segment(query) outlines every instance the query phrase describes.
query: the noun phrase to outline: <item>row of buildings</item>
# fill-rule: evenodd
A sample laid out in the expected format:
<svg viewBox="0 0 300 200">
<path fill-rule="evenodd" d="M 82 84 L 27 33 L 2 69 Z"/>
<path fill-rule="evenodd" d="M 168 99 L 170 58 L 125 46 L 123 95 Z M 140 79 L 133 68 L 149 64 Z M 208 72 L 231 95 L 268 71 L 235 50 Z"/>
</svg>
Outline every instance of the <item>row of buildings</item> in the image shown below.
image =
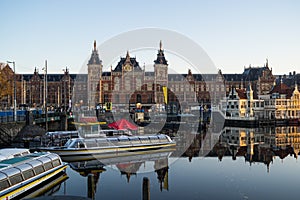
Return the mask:
<svg viewBox="0 0 300 200">
<path fill-rule="evenodd" d="M 128 51 L 125 56 L 121 58 L 115 67 L 111 67 L 109 71 L 104 71 L 102 62 L 96 44 L 95 40 L 91 55 L 87 65 L 87 74 L 70 74 L 69 69 L 65 69 L 63 74 L 51 74 L 41 73 L 41 75 L 35 67 L 33 74 L 15 74 L 9 65 L 5 63 L 0 63 L 0 103 L 1 109 L 8 109 L 13 106 L 14 98 L 14 80 L 16 89 L 16 99 L 17 105 L 25 104 L 31 107 L 43 107 L 46 103 L 48 107 L 95 108 L 97 104 L 110 102 L 113 109 L 127 109 L 132 104 L 141 103 L 144 107 L 149 107 L 155 104 L 158 105 L 172 104 L 176 107 L 175 111 L 184 108 L 187 110 L 193 106 L 204 104 L 209 105 L 217 105 L 226 103 L 222 108 L 226 108 L 227 115 L 240 117 L 247 116 L 256 116 L 261 115 L 260 107 L 273 109 L 273 105 L 279 104 L 285 106 L 285 110 L 276 110 L 276 113 L 265 111 L 264 116 L 273 117 L 287 112 L 293 116 L 300 116 L 299 111 L 290 110 L 288 111 L 287 107 L 298 109 L 295 98 L 297 99 L 297 92 L 290 92 L 297 90 L 297 86 L 300 82 L 300 74 L 292 73 L 288 75 L 278 76 L 273 75 L 272 70 L 269 66 L 268 61 L 261 67 L 245 67 L 243 72 L 239 74 L 223 74 L 221 70 L 213 74 L 195 74 L 188 68 L 186 74 L 172 74 L 168 73 L 168 62 L 161 42 L 160 42 L 156 58 L 153 64 L 153 71 L 146 71 L 144 66 L 141 67 L 136 57 L 131 57 Z M 278 99 L 287 99 L 280 103 Z"/>
</svg>

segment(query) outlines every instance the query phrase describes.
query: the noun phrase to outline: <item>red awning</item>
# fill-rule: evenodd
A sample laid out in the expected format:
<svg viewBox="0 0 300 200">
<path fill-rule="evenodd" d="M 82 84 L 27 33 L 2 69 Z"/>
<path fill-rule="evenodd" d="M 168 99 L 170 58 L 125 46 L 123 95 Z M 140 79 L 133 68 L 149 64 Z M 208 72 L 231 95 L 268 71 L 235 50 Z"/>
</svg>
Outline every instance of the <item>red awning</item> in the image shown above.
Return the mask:
<svg viewBox="0 0 300 200">
<path fill-rule="evenodd" d="M 139 128 L 125 119 L 121 119 L 117 121 L 109 124 L 108 127 L 113 128 L 117 130 L 125 129 L 136 130 Z"/>
</svg>

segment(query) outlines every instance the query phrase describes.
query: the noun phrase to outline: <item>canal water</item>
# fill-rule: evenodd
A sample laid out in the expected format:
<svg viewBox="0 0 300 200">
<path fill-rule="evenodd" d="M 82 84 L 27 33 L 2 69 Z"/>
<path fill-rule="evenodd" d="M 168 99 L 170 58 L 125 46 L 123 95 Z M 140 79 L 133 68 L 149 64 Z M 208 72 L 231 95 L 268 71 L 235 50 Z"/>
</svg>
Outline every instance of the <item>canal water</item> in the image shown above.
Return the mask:
<svg viewBox="0 0 300 200">
<path fill-rule="evenodd" d="M 151 199 L 247 199 L 300 199 L 300 164 L 298 157 L 300 138 L 299 127 L 285 127 L 272 130 L 267 130 L 240 128 L 232 128 L 224 130 L 210 151 L 203 157 L 201 153 L 205 136 L 196 135 L 191 145 L 180 157 L 175 156 L 177 151 L 145 154 L 135 159 L 116 159 L 103 165 L 97 160 L 86 162 L 76 162 L 70 163 L 66 171 L 68 178 L 57 186 L 45 195 L 70 195 L 84 197 L 88 197 L 92 199 L 142 199 L 144 194 Z M 147 178 L 149 185 L 148 189 L 143 191 L 143 181 Z"/>
</svg>

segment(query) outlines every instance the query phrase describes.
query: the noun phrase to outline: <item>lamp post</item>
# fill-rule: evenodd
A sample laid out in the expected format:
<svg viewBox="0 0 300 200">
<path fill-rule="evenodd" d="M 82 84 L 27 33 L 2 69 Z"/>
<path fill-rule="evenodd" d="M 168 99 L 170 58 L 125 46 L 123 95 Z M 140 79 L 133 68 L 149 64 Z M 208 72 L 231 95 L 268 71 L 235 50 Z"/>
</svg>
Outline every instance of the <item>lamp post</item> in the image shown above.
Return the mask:
<svg viewBox="0 0 300 200">
<path fill-rule="evenodd" d="M 47 59 L 45 62 L 45 67 L 43 68 L 44 72 L 44 101 L 45 117 L 45 128 L 47 132 L 48 130 L 48 119 L 47 104 L 48 87 L 47 76 Z"/>
<path fill-rule="evenodd" d="M 14 78 L 13 86 L 14 88 L 14 102 L 13 100 L 14 108 L 14 119 L 15 123 L 17 121 L 17 117 L 16 104 L 16 75 L 15 66 L 15 62 L 13 61 L 8 61 L 6 62 L 10 64 L 11 63 L 13 64 Z"/>
</svg>

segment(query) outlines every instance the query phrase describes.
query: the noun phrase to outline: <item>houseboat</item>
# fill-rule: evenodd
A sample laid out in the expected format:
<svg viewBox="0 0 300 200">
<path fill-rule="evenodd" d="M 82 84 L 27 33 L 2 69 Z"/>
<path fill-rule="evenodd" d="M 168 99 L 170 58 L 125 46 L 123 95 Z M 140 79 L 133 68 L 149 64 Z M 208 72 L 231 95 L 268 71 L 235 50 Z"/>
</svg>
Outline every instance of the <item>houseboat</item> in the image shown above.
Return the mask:
<svg viewBox="0 0 300 200">
<path fill-rule="evenodd" d="M 34 153 L 19 157 L 3 160 L 0 163 L 0 200 L 5 199 L 13 199 L 15 198 L 20 199 L 24 194 L 29 192 L 38 186 L 54 178 L 65 171 L 67 165 L 64 163 L 62 161 L 58 155 L 53 153 L 43 153 Z"/>
<path fill-rule="evenodd" d="M 44 147 L 40 148 L 40 151 L 52 152 L 56 153 L 61 156 L 62 160 L 66 161 L 81 160 L 89 160 L 97 158 L 111 157 L 109 154 L 116 154 L 121 155 L 130 152 L 142 151 L 155 150 L 166 148 L 175 148 L 176 144 L 169 136 L 162 134 L 152 135 L 128 136 L 123 135 L 113 137 L 81 138 L 74 138 L 69 140 L 64 146 L 60 147 Z"/>
</svg>

